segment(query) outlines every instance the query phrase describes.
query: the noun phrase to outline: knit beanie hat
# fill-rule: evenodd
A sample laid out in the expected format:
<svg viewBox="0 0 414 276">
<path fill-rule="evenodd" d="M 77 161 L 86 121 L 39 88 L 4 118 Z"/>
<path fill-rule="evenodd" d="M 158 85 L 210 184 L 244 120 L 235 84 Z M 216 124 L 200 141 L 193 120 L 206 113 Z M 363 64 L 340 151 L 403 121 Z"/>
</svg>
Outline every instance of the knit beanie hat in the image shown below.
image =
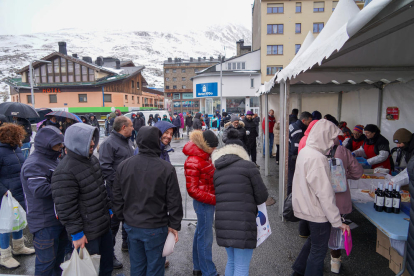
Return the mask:
<svg viewBox="0 0 414 276">
<path fill-rule="evenodd" d="M 253 115 L 253 112 L 249 110 L 249 111 L 246 112 L 246 115 Z"/>
<path fill-rule="evenodd" d="M 242 147 L 243 147 L 243 143 L 242 142 L 239 138 L 239 132 L 235 129 L 234 128 L 230 128 L 227 133 L 227 140 L 225 144 L 227 145 L 234 144 L 238 145 Z"/>
<path fill-rule="evenodd" d="M 394 143 L 407 143 L 411 141 L 412 137 L 412 133 L 406 129 L 404 128 L 400 128 L 394 133 L 393 137 Z"/>
<path fill-rule="evenodd" d="M 232 115 L 231 116 L 231 120 L 230 120 L 232 124 L 234 121 L 239 121 L 239 116 L 238 116 L 234 114 Z"/>
<path fill-rule="evenodd" d="M 363 133 L 364 127 L 363 125 L 356 125 L 353 130 L 354 131 L 361 133 Z"/>
<path fill-rule="evenodd" d="M 379 128 L 375 125 L 373 124 L 369 124 L 365 126 L 365 131 L 373 132 L 378 133 L 380 132 Z"/>
<path fill-rule="evenodd" d="M 209 147 L 213 148 L 217 147 L 219 142 L 217 137 L 211 130 L 207 130 L 203 132 L 203 137 L 206 142 L 209 146 Z"/>
</svg>

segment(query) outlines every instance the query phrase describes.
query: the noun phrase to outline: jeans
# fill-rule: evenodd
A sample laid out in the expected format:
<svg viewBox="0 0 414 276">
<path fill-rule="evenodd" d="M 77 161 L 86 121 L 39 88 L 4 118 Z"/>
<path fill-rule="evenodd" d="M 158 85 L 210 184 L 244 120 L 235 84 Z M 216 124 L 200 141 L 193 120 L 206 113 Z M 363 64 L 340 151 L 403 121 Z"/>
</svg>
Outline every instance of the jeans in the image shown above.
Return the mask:
<svg viewBox="0 0 414 276">
<path fill-rule="evenodd" d="M 189 131 L 190 133 L 193 129 L 191 125 L 191 128 L 190 126 L 186 126 L 187 132 L 187 136 L 189 136 Z"/>
<path fill-rule="evenodd" d="M 92 240 L 88 240 L 88 243 L 85 244 L 85 248 L 87 249 L 89 254 L 92 255 L 96 254 L 101 255 L 99 272 L 99 276 L 111 276 L 113 269 L 113 255 L 112 236 L 111 231 L 108 230 L 105 234 L 97 238 Z"/>
<path fill-rule="evenodd" d="M 272 153 L 274 140 L 274 135 L 273 133 L 269 133 L 269 153 L 271 157 Z M 265 148 L 266 142 L 265 143 L 265 138 L 264 136 L 263 149 L 263 156 L 265 156 Z"/>
<path fill-rule="evenodd" d="M 151 229 L 133 227 L 123 223 L 128 234 L 128 243 L 131 268 L 131 275 L 140 276 L 163 276 L 165 272 L 165 262 L 166 258 L 161 256 L 168 233 L 168 228 L 167 226 Z"/>
<path fill-rule="evenodd" d="M 329 222 L 322 223 L 318 223 L 307 221 L 308 226 L 310 231 L 310 235 L 304 245 L 295 262 L 291 268 L 297 273 L 306 276 L 322 276 L 324 269 L 324 261 L 328 248 L 328 242 L 330 237 L 331 225 Z"/>
<path fill-rule="evenodd" d="M 193 204 L 197 217 L 197 225 L 194 236 L 193 245 L 193 260 L 194 270 L 201 270 L 203 276 L 208 276 L 217 275 L 216 267 L 212 260 L 213 227 L 213 225 L 215 206 L 203 203 L 202 203 L 194 199 Z"/>
<path fill-rule="evenodd" d="M 249 267 L 253 252 L 253 249 L 241 249 L 230 247 L 226 248 L 228 258 L 225 273 L 226 276 L 248 276 L 249 274 Z"/>
<path fill-rule="evenodd" d="M 291 158 L 293 157 L 289 156 L 288 161 L 288 182 L 287 195 L 289 195 L 292 191 L 293 177 L 294 177 L 296 162 L 296 158 Z"/>
<path fill-rule="evenodd" d="M 137 133 L 134 131 L 132 131 L 132 133 L 131 138 L 130 138 L 133 143 L 134 143 L 134 142 L 136 138 Z"/>
<path fill-rule="evenodd" d="M 69 242 L 68 235 L 63 225 L 58 226 L 53 226 L 44 228 L 38 231 L 33 234 L 33 243 L 35 250 L 36 255 L 35 264 L 35 275 L 61 275 L 62 271 L 59 265 L 64 261 L 65 251 Z"/>
<path fill-rule="evenodd" d="M 23 143 L 21 149 L 23 151 L 24 157 L 26 160 L 30 154 L 31 144 L 30 142 L 26 142 L 28 143 Z"/>
<path fill-rule="evenodd" d="M 21 231 L 16 232 L 0 234 L 0 248 L 2 249 L 6 249 L 9 247 L 10 241 L 10 235 L 11 233 L 14 240 L 21 239 L 23 236 L 23 230 L 19 230 Z"/>
</svg>

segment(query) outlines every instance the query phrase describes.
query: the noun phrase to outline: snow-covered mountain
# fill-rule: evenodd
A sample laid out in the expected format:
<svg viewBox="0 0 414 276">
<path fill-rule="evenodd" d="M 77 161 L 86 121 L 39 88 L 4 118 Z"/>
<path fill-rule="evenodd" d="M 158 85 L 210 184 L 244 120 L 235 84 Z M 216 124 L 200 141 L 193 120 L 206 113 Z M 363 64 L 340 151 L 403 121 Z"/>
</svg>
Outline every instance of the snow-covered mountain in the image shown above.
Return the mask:
<svg viewBox="0 0 414 276">
<path fill-rule="evenodd" d="M 213 57 L 217 58 L 220 53 L 230 57 L 236 55 L 236 40 L 245 39 L 245 45 L 251 45 L 251 31 L 244 26 L 232 25 L 212 26 L 204 30 L 187 32 L 181 31 L 170 32 L 152 31 L 118 31 L 114 30 L 91 32 L 74 29 L 66 29 L 54 32 L 32 34 L 28 35 L 0 35 L 0 80 L 6 77 L 15 76 L 15 71 L 29 64 L 30 60 L 39 59 L 53 52 L 58 50 L 58 41 L 66 41 L 68 55 L 75 53 L 80 57 L 89 55 L 95 61 L 96 57 L 101 56 L 106 57 L 110 56 L 125 60 L 131 59 L 137 65 L 145 65 L 144 76 L 151 87 L 163 87 L 163 61 L 169 58 L 179 57 L 186 59 L 190 57 Z M 6 91 L 7 87 L 4 83 L 0 83 L 0 92 Z"/>
</svg>

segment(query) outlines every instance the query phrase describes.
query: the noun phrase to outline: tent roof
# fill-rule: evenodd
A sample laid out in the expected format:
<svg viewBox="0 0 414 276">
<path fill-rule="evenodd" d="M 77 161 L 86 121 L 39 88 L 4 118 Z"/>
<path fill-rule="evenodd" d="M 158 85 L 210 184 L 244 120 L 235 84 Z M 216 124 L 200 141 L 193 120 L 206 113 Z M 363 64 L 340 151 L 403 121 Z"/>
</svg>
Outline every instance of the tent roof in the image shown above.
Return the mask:
<svg viewBox="0 0 414 276">
<path fill-rule="evenodd" d="M 348 84 L 355 85 L 355 91 L 366 84 L 371 85 L 378 82 L 388 83 L 396 81 L 407 82 L 414 79 L 414 53 L 410 47 L 414 42 L 414 9 L 409 8 L 414 2 L 414 0 L 374 0 L 361 11 L 355 11 L 355 2 L 348 0 L 341 0 L 327 24 L 318 37 L 313 40 L 313 36 L 309 33 L 303 44 L 303 47 L 287 67 L 276 74 L 270 82 L 263 85 L 257 93 L 261 94 L 270 92 L 276 82 L 290 80 L 290 84 L 307 84 L 316 83 L 313 87 L 308 87 L 314 92 L 317 88 L 317 83 L 332 87 L 332 91 L 341 90 L 341 86 L 346 90 L 353 88 Z M 343 15 L 348 12 L 348 16 Z"/>
</svg>

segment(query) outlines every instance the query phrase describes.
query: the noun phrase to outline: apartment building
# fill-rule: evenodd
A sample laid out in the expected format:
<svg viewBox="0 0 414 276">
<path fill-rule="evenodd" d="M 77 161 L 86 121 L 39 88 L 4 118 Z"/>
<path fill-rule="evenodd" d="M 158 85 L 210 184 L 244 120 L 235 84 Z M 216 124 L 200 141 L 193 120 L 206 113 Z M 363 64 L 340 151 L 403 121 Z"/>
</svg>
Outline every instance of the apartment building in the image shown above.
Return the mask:
<svg viewBox="0 0 414 276">
<path fill-rule="evenodd" d="M 252 51 L 261 49 L 261 69 L 262 75 L 261 79 L 262 83 L 269 81 L 276 72 L 288 65 L 300 48 L 302 43 L 309 31 L 316 37 L 322 30 L 335 9 L 338 1 L 327 0 L 323 1 L 317 0 L 302 0 L 298 1 L 280 0 L 255 0 L 252 9 Z M 356 1 L 357 5 L 362 9 L 365 1 Z"/>
<path fill-rule="evenodd" d="M 164 94 L 166 102 L 166 106 L 169 112 L 174 113 L 174 112 L 181 113 L 190 111 L 194 113 L 200 111 L 200 99 L 193 99 L 193 84 L 191 80 L 192 77 L 196 76 L 196 72 L 201 71 L 219 62 L 219 60 L 212 57 L 208 58 L 204 57 L 195 58 L 191 57 L 189 59 L 175 58 L 169 58 L 163 63 L 164 71 Z"/>
</svg>

